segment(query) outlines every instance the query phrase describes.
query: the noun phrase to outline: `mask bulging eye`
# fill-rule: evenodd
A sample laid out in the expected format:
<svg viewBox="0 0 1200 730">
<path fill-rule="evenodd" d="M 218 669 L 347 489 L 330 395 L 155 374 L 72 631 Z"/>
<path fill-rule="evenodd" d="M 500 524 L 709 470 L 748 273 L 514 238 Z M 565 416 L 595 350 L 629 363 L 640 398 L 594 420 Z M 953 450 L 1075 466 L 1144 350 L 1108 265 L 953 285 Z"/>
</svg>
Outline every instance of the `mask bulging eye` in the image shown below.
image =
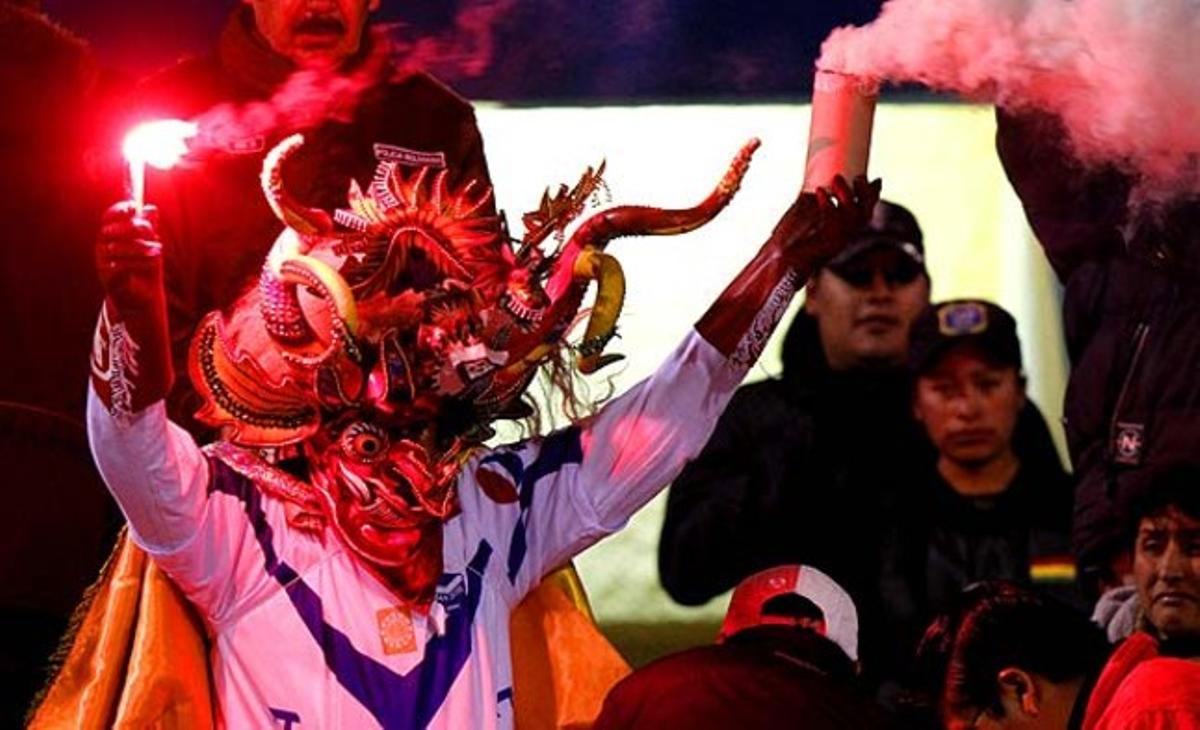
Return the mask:
<svg viewBox="0 0 1200 730">
<path fill-rule="evenodd" d="M 342 433 L 339 440 L 341 448 L 347 456 L 362 462 L 372 462 L 381 458 L 388 451 L 389 441 L 387 435 L 379 428 L 371 424 L 363 422 L 356 422 L 347 427 Z"/>
</svg>

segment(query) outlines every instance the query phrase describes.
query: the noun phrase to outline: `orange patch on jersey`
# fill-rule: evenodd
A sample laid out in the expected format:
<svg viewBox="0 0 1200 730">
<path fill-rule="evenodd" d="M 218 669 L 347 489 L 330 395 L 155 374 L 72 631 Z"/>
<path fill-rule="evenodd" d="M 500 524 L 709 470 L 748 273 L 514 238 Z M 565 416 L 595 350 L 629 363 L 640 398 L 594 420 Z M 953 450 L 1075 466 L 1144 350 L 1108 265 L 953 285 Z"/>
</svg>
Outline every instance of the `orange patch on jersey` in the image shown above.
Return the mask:
<svg viewBox="0 0 1200 730">
<path fill-rule="evenodd" d="M 407 610 L 397 607 L 390 607 L 377 611 L 377 617 L 382 645 L 385 655 L 415 652 L 417 648 L 416 639 L 411 616 Z"/>
</svg>

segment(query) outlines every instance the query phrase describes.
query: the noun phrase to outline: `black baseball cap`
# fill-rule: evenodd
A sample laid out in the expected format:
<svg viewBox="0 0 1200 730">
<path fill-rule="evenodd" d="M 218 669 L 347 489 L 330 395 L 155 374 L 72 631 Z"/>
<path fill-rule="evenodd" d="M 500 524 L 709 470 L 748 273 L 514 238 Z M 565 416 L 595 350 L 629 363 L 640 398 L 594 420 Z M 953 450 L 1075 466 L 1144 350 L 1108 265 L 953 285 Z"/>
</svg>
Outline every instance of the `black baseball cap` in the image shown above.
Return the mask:
<svg viewBox="0 0 1200 730">
<path fill-rule="evenodd" d="M 915 377 L 929 370 L 940 356 L 953 346 L 968 342 L 977 347 L 996 365 L 1022 368 L 1021 352 L 1015 319 L 1003 308 L 993 303 L 978 299 L 958 299 L 930 305 L 917 319 L 911 328 L 908 362 L 910 371 Z"/>
<path fill-rule="evenodd" d="M 836 273 L 849 269 L 860 257 L 869 252 L 881 248 L 890 248 L 900 252 L 918 266 L 921 272 L 925 272 L 925 264 L 922 231 L 914 215 L 904 206 L 881 199 L 876 205 L 871 218 L 863 230 L 850 239 L 846 247 L 830 260 L 826 266 Z"/>
</svg>

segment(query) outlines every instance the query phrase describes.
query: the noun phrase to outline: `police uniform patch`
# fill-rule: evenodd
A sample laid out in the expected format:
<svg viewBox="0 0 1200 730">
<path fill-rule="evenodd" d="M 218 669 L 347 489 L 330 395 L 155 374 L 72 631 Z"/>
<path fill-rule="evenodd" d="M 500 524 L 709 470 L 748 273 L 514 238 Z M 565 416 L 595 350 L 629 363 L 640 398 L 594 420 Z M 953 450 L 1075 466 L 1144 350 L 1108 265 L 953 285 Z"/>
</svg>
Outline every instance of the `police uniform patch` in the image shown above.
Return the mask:
<svg viewBox="0 0 1200 730">
<path fill-rule="evenodd" d="M 373 145 L 374 155 L 379 162 L 394 162 L 408 166 L 417 167 L 425 167 L 446 168 L 446 162 L 445 153 L 440 151 L 430 152 L 411 149 L 377 142 Z"/>
<path fill-rule="evenodd" d="M 988 330 L 988 314 L 986 309 L 982 304 L 975 302 L 957 302 L 942 306 L 937 313 L 940 333 L 947 336 L 961 336 L 978 334 Z"/>
</svg>

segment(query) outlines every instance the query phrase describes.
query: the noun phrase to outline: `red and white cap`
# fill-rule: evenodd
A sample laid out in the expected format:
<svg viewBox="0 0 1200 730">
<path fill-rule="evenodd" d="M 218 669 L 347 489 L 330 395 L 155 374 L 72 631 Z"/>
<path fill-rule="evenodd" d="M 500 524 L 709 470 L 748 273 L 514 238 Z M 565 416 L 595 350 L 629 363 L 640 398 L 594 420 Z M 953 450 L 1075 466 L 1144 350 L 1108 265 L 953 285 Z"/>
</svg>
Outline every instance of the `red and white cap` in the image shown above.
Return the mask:
<svg viewBox="0 0 1200 730">
<path fill-rule="evenodd" d="M 777 596 L 793 593 L 811 601 L 823 613 L 823 635 L 839 646 L 851 660 L 858 661 L 858 619 L 856 607 L 849 594 L 831 578 L 813 567 L 800 565 L 784 565 L 757 573 L 743 580 L 734 590 L 717 640 L 723 640 L 745 629 L 771 622 L 770 617 L 762 614 L 763 605 Z"/>
</svg>

